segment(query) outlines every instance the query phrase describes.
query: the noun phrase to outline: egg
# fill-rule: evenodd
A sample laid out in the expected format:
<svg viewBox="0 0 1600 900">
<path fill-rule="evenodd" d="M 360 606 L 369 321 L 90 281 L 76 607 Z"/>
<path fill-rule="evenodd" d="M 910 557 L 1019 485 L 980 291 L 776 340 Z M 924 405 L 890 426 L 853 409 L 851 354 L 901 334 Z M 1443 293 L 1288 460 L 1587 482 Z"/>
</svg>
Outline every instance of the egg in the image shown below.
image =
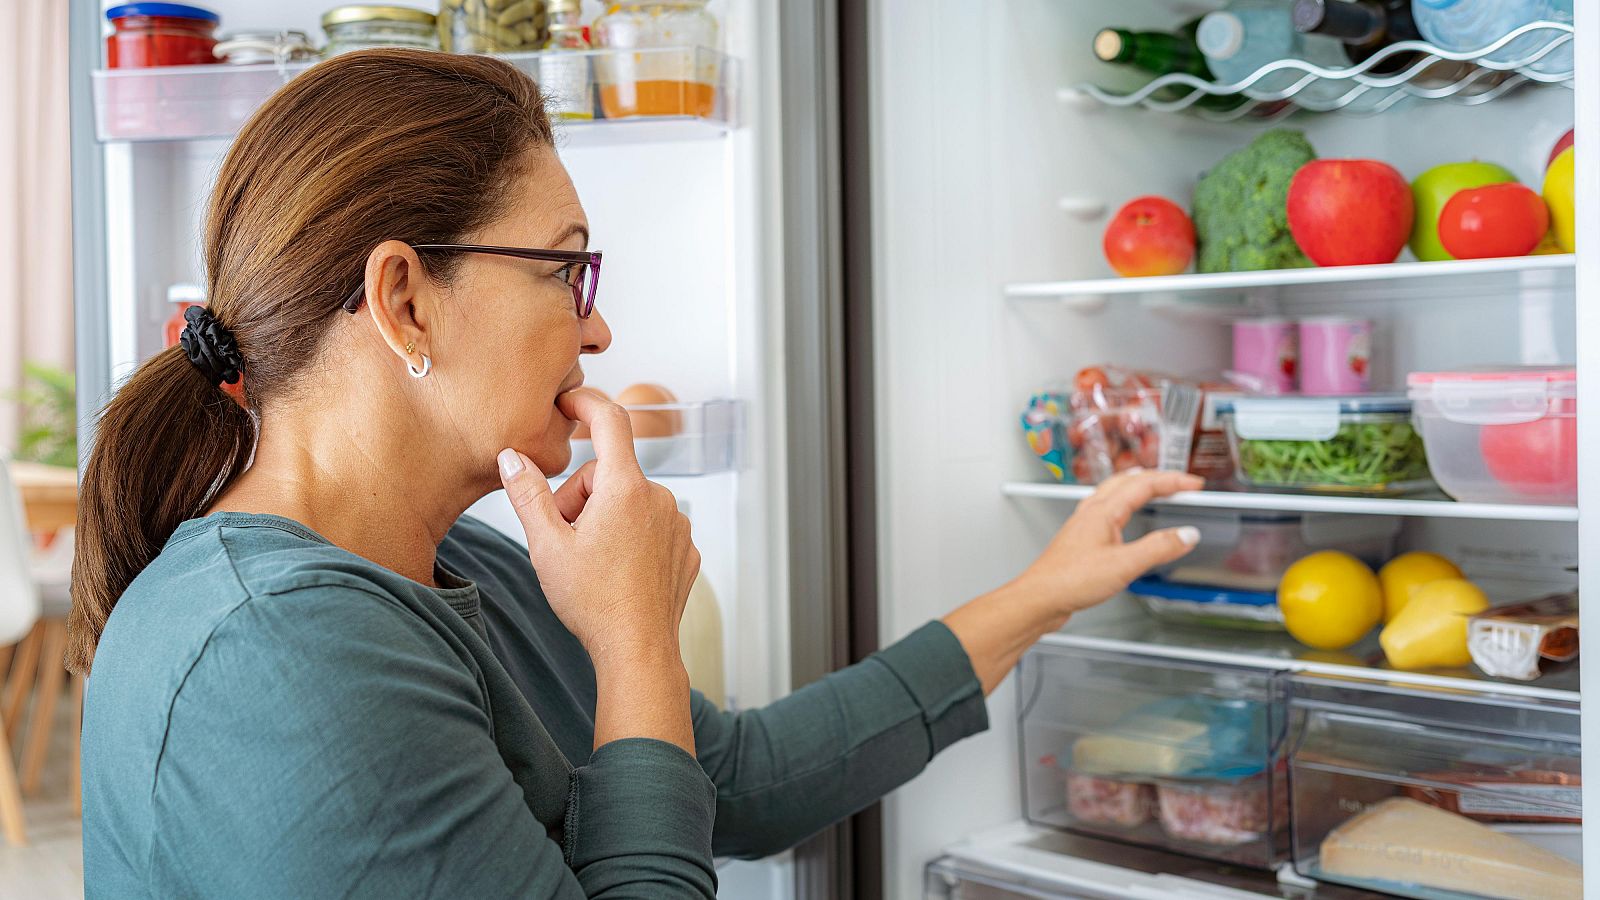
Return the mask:
<svg viewBox="0 0 1600 900">
<path fill-rule="evenodd" d="M 579 420 L 576 425 L 570 439 L 577 440 L 587 440 L 591 439 L 591 432 L 588 424 Z M 583 389 L 595 394 L 608 401 L 612 399 L 608 394 L 597 388 L 585 386 Z"/>
<path fill-rule="evenodd" d="M 682 429 L 681 414 L 677 409 L 659 409 L 647 408 L 677 403 L 677 399 L 670 390 L 656 384 L 636 384 L 628 387 L 618 394 L 616 402 L 628 409 L 635 438 L 658 438 L 672 436 Z"/>
</svg>

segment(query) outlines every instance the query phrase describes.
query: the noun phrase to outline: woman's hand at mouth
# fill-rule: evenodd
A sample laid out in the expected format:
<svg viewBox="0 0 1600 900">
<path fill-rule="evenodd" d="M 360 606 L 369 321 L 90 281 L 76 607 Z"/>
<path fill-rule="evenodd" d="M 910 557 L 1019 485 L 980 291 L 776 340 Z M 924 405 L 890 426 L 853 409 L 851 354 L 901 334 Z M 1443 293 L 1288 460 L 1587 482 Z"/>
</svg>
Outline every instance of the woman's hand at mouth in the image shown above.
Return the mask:
<svg viewBox="0 0 1600 900">
<path fill-rule="evenodd" d="M 591 391 L 579 390 L 562 394 L 557 402 L 564 415 L 589 425 L 596 456 L 553 492 L 544 474 L 524 455 L 509 447 L 498 456 L 502 481 L 528 538 L 529 555 L 552 609 L 586 649 L 595 665 L 599 695 L 596 714 L 595 747 L 623 737 L 651 737 L 671 742 L 693 753 L 693 734 L 689 716 L 688 683 L 679 651 L 678 631 L 687 596 L 700 567 L 700 556 L 691 539 L 688 519 L 680 513 L 671 491 L 646 479 L 635 456 L 631 428 L 626 410 Z"/>
</svg>

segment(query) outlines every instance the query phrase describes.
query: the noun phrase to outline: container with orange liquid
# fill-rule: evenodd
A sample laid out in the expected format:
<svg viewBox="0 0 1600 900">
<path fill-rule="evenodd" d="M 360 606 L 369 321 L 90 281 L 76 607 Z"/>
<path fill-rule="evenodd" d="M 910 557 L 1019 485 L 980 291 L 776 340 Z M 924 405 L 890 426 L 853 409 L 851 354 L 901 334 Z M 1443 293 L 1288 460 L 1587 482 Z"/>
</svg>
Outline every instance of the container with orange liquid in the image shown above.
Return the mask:
<svg viewBox="0 0 1600 900">
<path fill-rule="evenodd" d="M 656 2 L 624 2 L 613 5 L 607 13 L 596 20 L 593 31 L 597 47 L 612 50 L 633 50 L 639 52 L 603 54 L 597 57 L 595 66 L 602 113 L 607 118 L 638 116 L 713 116 L 718 104 L 719 63 L 717 53 L 717 22 L 706 8 L 706 0 L 660 0 Z"/>
</svg>

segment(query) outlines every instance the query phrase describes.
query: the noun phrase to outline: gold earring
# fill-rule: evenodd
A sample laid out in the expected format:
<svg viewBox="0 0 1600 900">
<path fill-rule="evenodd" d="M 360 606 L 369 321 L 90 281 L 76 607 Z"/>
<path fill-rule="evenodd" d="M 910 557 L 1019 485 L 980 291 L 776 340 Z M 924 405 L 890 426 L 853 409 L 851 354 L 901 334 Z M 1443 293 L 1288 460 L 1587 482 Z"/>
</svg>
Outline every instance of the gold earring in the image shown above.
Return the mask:
<svg viewBox="0 0 1600 900">
<path fill-rule="evenodd" d="M 408 356 L 415 352 L 415 342 L 410 340 L 405 346 L 405 352 Z"/>
</svg>

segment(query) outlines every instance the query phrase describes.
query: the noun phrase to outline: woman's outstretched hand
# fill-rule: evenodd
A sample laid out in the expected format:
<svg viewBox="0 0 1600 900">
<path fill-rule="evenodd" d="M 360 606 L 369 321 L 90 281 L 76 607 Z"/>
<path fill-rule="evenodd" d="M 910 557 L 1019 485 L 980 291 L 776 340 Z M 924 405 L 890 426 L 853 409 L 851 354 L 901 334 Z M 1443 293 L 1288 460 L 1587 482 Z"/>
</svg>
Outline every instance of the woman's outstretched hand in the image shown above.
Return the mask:
<svg viewBox="0 0 1600 900">
<path fill-rule="evenodd" d="M 1186 473 L 1129 471 L 1112 477 L 1081 503 L 1038 558 L 1011 583 L 971 601 L 946 616 L 943 621 L 961 641 L 986 692 L 998 685 L 1028 647 L 1049 631 L 1059 629 L 1073 613 L 1106 600 L 1149 569 L 1183 557 L 1199 541 L 1199 530 L 1189 527 L 1161 530 L 1127 543 L 1121 534 L 1134 513 L 1151 500 L 1185 490 L 1199 490 L 1204 480 Z"/>
<path fill-rule="evenodd" d="M 625 410 L 591 391 L 579 390 L 562 395 L 557 402 L 564 416 L 590 425 L 596 456 L 553 492 L 544 474 L 523 453 L 507 448 L 498 456 L 501 478 L 527 536 L 530 557 L 553 611 L 586 648 L 595 666 L 600 697 L 596 714 L 595 747 L 622 737 L 653 737 L 675 743 L 693 753 L 687 680 L 679 651 L 679 628 L 688 593 L 700 566 L 700 555 L 692 543 L 688 518 L 681 514 L 670 491 L 645 479 L 634 452 L 631 426 Z"/>
</svg>

